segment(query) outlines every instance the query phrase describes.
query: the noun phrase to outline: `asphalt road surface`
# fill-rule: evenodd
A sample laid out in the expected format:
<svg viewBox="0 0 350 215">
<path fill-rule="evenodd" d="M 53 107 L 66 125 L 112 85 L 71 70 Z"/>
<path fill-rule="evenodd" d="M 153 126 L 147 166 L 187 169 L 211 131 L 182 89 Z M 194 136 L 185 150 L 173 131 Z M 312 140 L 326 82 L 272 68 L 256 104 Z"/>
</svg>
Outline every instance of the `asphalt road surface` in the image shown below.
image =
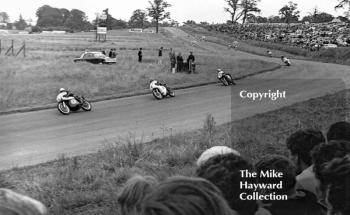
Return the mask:
<svg viewBox="0 0 350 215">
<path fill-rule="evenodd" d="M 55 159 L 60 155 L 64 154 L 70 156 L 95 152 L 106 144 L 117 142 L 123 142 L 128 136 L 144 142 L 173 133 L 188 131 L 202 127 L 206 115 L 210 113 L 214 116 L 218 125 L 233 120 L 241 119 L 256 114 L 280 108 L 298 102 L 341 90 L 349 87 L 350 79 L 350 67 L 341 65 L 292 60 L 293 65 L 289 67 L 283 66 L 281 69 L 238 81 L 236 86 L 227 87 L 217 84 L 180 90 L 176 91 L 176 97 L 157 101 L 151 94 L 126 98 L 93 103 L 93 110 L 89 112 L 82 112 L 73 113 L 69 116 L 63 116 L 55 109 L 24 113 L 0 115 L 0 169 L 6 169 L 17 166 L 32 165 Z M 286 91 L 286 98 L 281 98 L 273 101 L 268 98 L 254 101 L 248 98 L 244 99 L 240 97 L 241 91 L 254 92 L 267 92 L 270 91 Z M 244 58 L 262 59 L 279 63 L 279 59 L 272 59 L 235 51 L 234 55 Z M 228 53 L 228 48 L 205 42 L 197 43 L 207 49 L 215 51 L 221 49 Z M 186 40 L 186 34 L 176 29 L 168 29 L 174 36 Z"/>
</svg>

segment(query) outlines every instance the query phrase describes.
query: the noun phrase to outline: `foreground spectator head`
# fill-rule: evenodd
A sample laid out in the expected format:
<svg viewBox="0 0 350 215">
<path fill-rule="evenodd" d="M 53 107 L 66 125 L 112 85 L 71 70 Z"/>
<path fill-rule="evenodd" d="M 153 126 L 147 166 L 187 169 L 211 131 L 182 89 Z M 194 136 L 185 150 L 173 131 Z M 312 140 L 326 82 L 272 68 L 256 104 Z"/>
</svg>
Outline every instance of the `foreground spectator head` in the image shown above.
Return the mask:
<svg viewBox="0 0 350 215">
<path fill-rule="evenodd" d="M 321 182 L 324 187 L 326 187 L 326 201 L 328 208 L 328 214 L 346 215 L 350 214 L 350 154 L 342 158 L 337 158 L 326 164 L 325 165 L 321 173 L 324 180 Z"/>
<path fill-rule="evenodd" d="M 216 187 L 208 181 L 200 178 L 178 177 L 173 177 L 159 184 L 144 200 L 141 214 L 144 215 L 213 215 L 236 215 L 236 213 L 230 209 L 217 187 Z"/>
<path fill-rule="evenodd" d="M 294 190 L 296 183 L 296 171 L 295 167 L 291 161 L 286 157 L 278 155 L 271 155 L 263 157 L 259 162 L 256 163 L 255 167 L 258 174 L 259 176 L 262 171 L 264 172 L 272 170 L 276 172 L 280 172 L 284 174 L 282 178 L 271 177 L 258 177 L 258 178 L 259 183 L 274 184 L 278 184 L 281 180 L 283 185 L 281 189 L 273 189 L 265 190 L 269 193 L 270 192 L 275 192 L 278 194 L 287 194 Z"/>
<path fill-rule="evenodd" d="M 240 186 L 241 181 L 246 181 L 249 183 L 254 183 L 257 181 L 253 178 L 242 178 L 241 171 L 246 170 L 253 172 L 253 167 L 250 163 L 240 156 L 233 153 L 227 153 L 229 154 L 219 155 L 211 158 L 206 162 L 198 168 L 196 173 L 198 177 L 204 178 L 208 180 L 220 189 L 228 203 L 231 208 L 236 211 L 241 215 L 252 215 L 258 210 L 258 206 L 256 201 L 252 200 L 241 200 L 240 195 L 243 193 L 251 194 L 253 190 L 242 188 Z"/>
<path fill-rule="evenodd" d="M 127 181 L 125 185 L 118 198 L 118 202 L 120 206 L 120 211 L 121 215 L 127 215 L 138 214 L 141 210 L 141 205 L 143 200 L 148 193 L 150 193 L 157 184 L 157 180 L 154 177 L 150 176 L 134 176 Z"/>
<path fill-rule="evenodd" d="M 321 131 L 317 130 L 310 129 L 306 129 L 304 130 L 300 130 L 294 133 L 288 137 L 286 143 L 291 155 L 291 158 L 299 172 L 303 171 L 303 170 L 312 165 L 312 159 L 311 152 L 315 146 L 316 146 L 326 141 Z"/>
<path fill-rule="evenodd" d="M 327 133 L 327 139 L 328 141 L 337 140 L 343 140 L 350 141 L 350 123 L 345 121 L 339 121 L 341 122 L 337 122 L 331 125 Z"/>
<path fill-rule="evenodd" d="M 350 142 L 342 140 L 334 140 L 327 143 L 323 143 L 315 148 L 312 153 L 313 160 L 314 164 L 314 169 L 316 177 L 320 180 L 322 180 L 322 176 L 321 172 L 325 164 L 335 158 L 340 158 L 345 156 L 350 153 Z"/>
<path fill-rule="evenodd" d="M 230 153 L 234 154 L 238 156 L 240 156 L 240 153 L 237 151 L 233 149 L 226 146 L 213 146 L 205 151 L 201 154 L 197 161 L 197 166 L 201 166 L 202 165 L 208 160 L 213 157 L 217 156 L 218 155 L 230 154 Z"/>
<path fill-rule="evenodd" d="M 47 209 L 42 203 L 27 196 L 22 195 L 12 191 L 8 189 L 0 189 L 0 214 L 3 215 L 45 215 L 49 214 Z"/>
</svg>

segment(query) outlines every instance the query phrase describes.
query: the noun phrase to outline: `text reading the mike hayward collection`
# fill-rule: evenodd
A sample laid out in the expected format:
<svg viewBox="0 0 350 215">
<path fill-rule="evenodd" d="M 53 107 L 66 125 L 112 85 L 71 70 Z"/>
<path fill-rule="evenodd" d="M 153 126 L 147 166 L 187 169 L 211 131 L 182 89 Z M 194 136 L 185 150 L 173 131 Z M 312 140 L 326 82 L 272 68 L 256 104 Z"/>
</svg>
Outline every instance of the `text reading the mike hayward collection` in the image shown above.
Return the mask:
<svg viewBox="0 0 350 215">
<path fill-rule="evenodd" d="M 256 100 L 260 101 L 264 99 L 268 99 L 274 101 L 275 101 L 278 99 L 286 99 L 286 91 L 282 91 L 278 90 L 275 91 L 269 90 L 266 92 L 251 92 L 246 90 L 242 90 L 239 95 L 240 95 L 241 98 L 256 101 Z"/>
<path fill-rule="evenodd" d="M 273 191 L 284 189 L 283 188 L 283 183 L 282 179 L 284 173 L 273 170 L 261 171 L 259 173 L 255 172 L 251 172 L 247 170 L 240 170 L 242 179 L 256 178 L 265 179 L 280 179 L 278 183 L 249 183 L 248 181 L 242 180 L 240 183 L 240 190 L 253 190 L 253 192 L 243 192 L 239 195 L 241 200 L 287 200 L 289 196 L 285 195 L 280 195 Z M 270 180 L 275 182 L 277 180 Z M 261 180 L 264 181 L 269 181 L 269 180 Z"/>
</svg>

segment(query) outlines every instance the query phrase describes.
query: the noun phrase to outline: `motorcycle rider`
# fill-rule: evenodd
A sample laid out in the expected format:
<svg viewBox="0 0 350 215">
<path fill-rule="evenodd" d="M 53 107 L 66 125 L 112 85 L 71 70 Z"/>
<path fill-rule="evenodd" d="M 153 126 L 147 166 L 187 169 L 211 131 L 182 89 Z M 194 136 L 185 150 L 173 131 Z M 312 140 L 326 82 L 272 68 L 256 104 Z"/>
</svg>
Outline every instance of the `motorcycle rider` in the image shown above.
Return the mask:
<svg viewBox="0 0 350 215">
<path fill-rule="evenodd" d="M 289 64 L 291 64 L 289 59 L 284 56 L 281 56 L 281 59 L 283 63 L 291 65 Z"/>
<path fill-rule="evenodd" d="M 219 69 L 217 69 L 217 73 L 218 71 L 217 76 L 220 81 L 223 77 L 224 78 L 225 75 L 227 75 L 231 77 L 232 84 L 234 84 L 235 86 L 235 84 L 231 75 L 230 74 L 226 74 L 223 70 Z"/>
<path fill-rule="evenodd" d="M 168 93 L 171 91 L 165 83 L 158 82 L 157 80 L 150 80 L 150 86 L 152 89 L 157 87 L 155 86 L 161 86 L 165 87 Z"/>
<path fill-rule="evenodd" d="M 61 100 L 65 101 L 69 101 L 70 100 L 75 99 L 79 102 L 81 103 L 81 101 L 79 97 L 75 95 L 71 92 L 63 88 L 60 88 L 59 93 L 57 96 L 57 101 L 61 101 Z"/>
</svg>

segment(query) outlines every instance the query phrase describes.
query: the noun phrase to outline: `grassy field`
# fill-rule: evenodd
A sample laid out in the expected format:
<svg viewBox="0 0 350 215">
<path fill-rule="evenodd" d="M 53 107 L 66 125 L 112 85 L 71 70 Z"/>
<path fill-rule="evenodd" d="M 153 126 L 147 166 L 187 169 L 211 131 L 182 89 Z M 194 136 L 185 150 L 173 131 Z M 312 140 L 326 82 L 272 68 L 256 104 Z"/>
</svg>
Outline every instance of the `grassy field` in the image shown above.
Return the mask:
<svg viewBox="0 0 350 215">
<path fill-rule="evenodd" d="M 82 33 L 58 35 L 18 35 L 1 37 L 3 50 L 0 56 L 0 112 L 17 108 L 41 106 L 54 103 L 57 91 L 61 87 L 67 88 L 78 94 L 82 94 L 88 99 L 96 99 L 104 97 L 138 93 L 147 90 L 150 78 L 164 81 L 173 87 L 182 85 L 216 81 L 216 68 L 228 68 L 236 77 L 275 67 L 275 64 L 262 61 L 242 60 L 237 60 L 235 56 L 219 55 L 198 46 L 193 46 L 183 41 L 174 39 L 165 31 L 158 35 L 152 34 L 131 33 L 126 30 L 119 30 L 110 32 L 107 42 L 101 43 L 94 42 L 94 33 Z M 168 58 L 169 48 L 174 48 L 176 53 L 181 52 L 186 60 L 190 50 L 196 54 L 198 74 L 190 75 L 182 73 L 170 74 L 170 64 Z M 87 63 L 73 63 L 73 59 L 80 56 L 84 50 L 96 51 L 104 49 L 108 52 L 110 48 L 116 48 L 118 53 L 116 65 L 95 65 Z M 15 39 L 15 48 L 17 52 L 22 40 L 26 40 L 27 58 L 4 56 L 4 48 L 9 47 L 11 39 Z M 161 45 L 165 48 L 162 64 L 158 64 L 158 50 Z M 137 52 L 139 47 L 143 47 L 143 64 L 137 63 Z"/>
<path fill-rule="evenodd" d="M 180 28 L 192 35 L 199 37 L 205 35 L 207 41 L 213 42 L 224 45 L 231 43 L 236 40 L 239 41 L 239 45 L 238 50 L 255 54 L 260 55 L 267 56 L 267 50 L 271 50 L 273 54 L 273 57 L 279 57 L 283 55 L 293 59 L 310 60 L 319 61 L 329 63 L 336 63 L 341 64 L 350 65 L 350 48 L 345 47 L 341 48 L 333 49 L 323 49 L 318 52 L 310 52 L 305 49 L 300 48 L 286 45 L 282 44 L 259 41 L 250 40 L 240 41 L 232 37 L 231 35 L 217 32 L 215 31 L 209 31 L 199 26 L 185 26 Z"/>
<path fill-rule="evenodd" d="M 161 138 L 148 143 L 142 143 L 135 141 L 132 137 L 128 138 L 129 143 L 123 146 L 118 143 L 112 144 L 97 153 L 73 158 L 60 157 L 55 161 L 31 167 L 17 168 L 0 173 L 0 187 L 7 187 L 31 196 L 41 201 L 50 208 L 51 213 L 56 215 L 71 214 L 79 215 L 106 214 L 118 214 L 118 208 L 116 198 L 120 189 L 128 178 L 134 174 L 151 175 L 155 176 L 161 180 L 172 175 L 193 175 L 195 170 L 194 162 L 204 150 L 213 145 L 226 145 L 237 149 L 245 157 L 255 162 L 262 156 L 268 154 L 287 154 L 285 143 L 286 138 L 292 133 L 301 128 L 312 128 L 321 129 L 324 133 L 332 122 L 348 119 L 349 109 L 349 89 L 335 94 L 313 99 L 274 111 L 257 115 L 241 120 L 218 126 L 215 123 L 215 119 L 208 115 L 203 124 L 203 128 L 199 130 L 175 135 L 166 134 Z"/>
</svg>

